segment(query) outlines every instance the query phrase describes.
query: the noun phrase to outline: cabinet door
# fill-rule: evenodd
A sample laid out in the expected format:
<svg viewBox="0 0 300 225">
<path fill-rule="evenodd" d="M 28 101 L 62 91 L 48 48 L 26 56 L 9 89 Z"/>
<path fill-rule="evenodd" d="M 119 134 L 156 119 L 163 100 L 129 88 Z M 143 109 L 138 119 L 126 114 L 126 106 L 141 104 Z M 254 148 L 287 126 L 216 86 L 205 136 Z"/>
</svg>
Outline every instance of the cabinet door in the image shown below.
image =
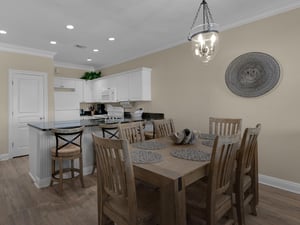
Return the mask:
<svg viewBox="0 0 300 225">
<path fill-rule="evenodd" d="M 89 81 L 85 81 L 84 86 L 84 101 L 87 102 L 94 102 L 93 92 L 94 90 L 94 85 L 93 81 L 91 81 L 87 80 Z"/>
<path fill-rule="evenodd" d="M 140 70 L 132 71 L 129 75 L 129 100 L 132 101 L 150 101 L 151 99 L 151 70 L 142 69 Z"/>
<path fill-rule="evenodd" d="M 57 88 L 76 88 L 76 79 L 67 78 L 63 78 L 57 77 L 54 80 L 54 87 Z"/>
<path fill-rule="evenodd" d="M 129 78 L 128 74 L 123 74 L 125 75 L 117 76 L 116 79 L 116 83 L 117 97 L 117 101 L 128 101 L 129 99 Z"/>
<path fill-rule="evenodd" d="M 75 81 L 76 85 L 75 91 L 77 92 L 79 100 L 79 102 L 83 102 L 85 101 L 84 96 L 84 89 L 85 81 L 80 79 L 79 79 Z"/>
</svg>

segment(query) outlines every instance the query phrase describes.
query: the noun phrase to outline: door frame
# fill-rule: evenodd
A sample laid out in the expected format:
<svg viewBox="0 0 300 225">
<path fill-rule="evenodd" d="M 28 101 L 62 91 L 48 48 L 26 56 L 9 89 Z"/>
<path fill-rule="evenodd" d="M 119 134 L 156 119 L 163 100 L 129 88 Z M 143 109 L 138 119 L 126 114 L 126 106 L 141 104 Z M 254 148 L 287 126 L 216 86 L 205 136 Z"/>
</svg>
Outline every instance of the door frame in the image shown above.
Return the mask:
<svg viewBox="0 0 300 225">
<path fill-rule="evenodd" d="M 8 74 L 9 78 L 8 80 L 8 84 L 9 90 L 8 88 L 9 93 L 8 98 L 8 122 L 9 120 L 8 129 L 8 142 L 9 150 L 8 154 L 9 158 L 13 158 L 12 140 L 13 136 L 12 134 L 13 126 L 12 128 L 13 120 L 12 114 L 13 108 L 13 91 L 12 84 L 14 75 L 32 75 L 42 77 L 43 81 L 43 85 L 44 105 L 44 109 L 43 107 L 44 113 L 45 121 L 48 121 L 48 74 L 44 72 L 31 71 L 21 70 L 9 69 L 9 73 Z"/>
</svg>

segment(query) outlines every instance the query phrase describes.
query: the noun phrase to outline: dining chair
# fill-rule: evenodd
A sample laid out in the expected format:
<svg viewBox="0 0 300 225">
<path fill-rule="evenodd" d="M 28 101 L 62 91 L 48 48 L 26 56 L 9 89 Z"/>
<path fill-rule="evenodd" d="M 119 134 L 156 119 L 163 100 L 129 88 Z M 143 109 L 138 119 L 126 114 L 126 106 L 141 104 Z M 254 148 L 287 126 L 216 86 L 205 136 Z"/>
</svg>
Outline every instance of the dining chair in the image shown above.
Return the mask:
<svg viewBox="0 0 300 225">
<path fill-rule="evenodd" d="M 133 167 L 131 160 L 128 141 L 123 139 L 118 140 L 101 138 L 93 134 L 93 140 L 95 148 L 97 166 L 98 170 L 97 175 L 97 190 L 98 212 L 98 225 L 102 225 L 106 224 L 107 220 L 112 221 L 116 224 L 122 225 L 156 224 L 157 220 L 156 213 L 159 201 L 158 192 L 151 192 L 145 189 L 136 188 Z"/>
<path fill-rule="evenodd" d="M 129 144 L 145 141 L 144 129 L 143 126 L 142 122 L 132 122 L 130 123 L 122 123 L 118 124 L 118 128 L 119 136 L 120 139 L 124 139 L 128 140 Z"/>
<path fill-rule="evenodd" d="M 236 205 L 238 221 L 239 225 L 245 225 L 245 206 L 250 205 L 251 214 L 256 216 L 257 214 L 256 210 L 258 195 L 258 189 L 256 180 L 258 176 L 258 172 L 256 167 L 257 161 L 257 139 L 261 129 L 261 124 L 257 124 L 256 128 L 246 128 L 243 135 L 240 148 L 238 152 L 236 174 L 235 187 L 234 192 L 235 190 Z"/>
<path fill-rule="evenodd" d="M 232 178 L 237 149 L 240 139 L 240 135 L 234 135 L 232 136 L 217 136 L 214 142 L 213 148 L 212 150 L 210 163 L 208 167 L 208 175 L 202 179 L 194 183 L 187 187 L 186 199 L 187 205 L 187 214 L 188 222 L 195 220 L 201 221 L 205 221 L 207 225 L 215 225 L 221 221 L 227 222 L 225 225 L 236 224 L 236 220 L 234 216 L 233 194 L 232 193 L 233 189 Z"/>
<path fill-rule="evenodd" d="M 59 184 L 59 193 L 62 194 L 63 190 L 63 183 L 68 180 L 73 180 L 80 177 L 81 185 L 84 188 L 83 173 L 82 148 L 82 136 L 84 127 L 77 127 L 79 128 L 65 129 L 53 129 L 52 132 L 54 133 L 56 141 L 56 146 L 51 149 L 52 172 L 50 185 L 51 187 L 55 181 Z M 71 164 L 71 167 L 67 167 L 63 165 L 63 161 L 69 160 Z M 79 164 L 79 168 L 74 168 L 74 160 L 78 158 Z M 56 170 L 56 162 L 58 161 L 59 168 Z M 69 177 L 63 175 L 70 172 Z"/>
<path fill-rule="evenodd" d="M 210 117 L 209 120 L 209 133 L 211 134 L 224 136 L 228 135 L 232 135 L 236 134 L 241 133 L 241 127 L 242 119 L 221 118 L 212 117 Z"/>
<path fill-rule="evenodd" d="M 172 119 L 163 119 L 161 120 L 153 120 L 154 132 L 154 137 L 157 138 L 168 136 L 172 135 L 175 131 L 175 128 L 174 123 Z"/>
<path fill-rule="evenodd" d="M 102 123 L 104 124 L 99 124 L 99 128 L 102 130 L 102 134 L 103 138 L 116 139 L 118 139 L 118 123 Z M 94 161 L 93 168 L 91 174 L 92 175 L 94 174 L 96 169 L 97 169 L 96 165 L 95 152 L 94 153 Z"/>
</svg>

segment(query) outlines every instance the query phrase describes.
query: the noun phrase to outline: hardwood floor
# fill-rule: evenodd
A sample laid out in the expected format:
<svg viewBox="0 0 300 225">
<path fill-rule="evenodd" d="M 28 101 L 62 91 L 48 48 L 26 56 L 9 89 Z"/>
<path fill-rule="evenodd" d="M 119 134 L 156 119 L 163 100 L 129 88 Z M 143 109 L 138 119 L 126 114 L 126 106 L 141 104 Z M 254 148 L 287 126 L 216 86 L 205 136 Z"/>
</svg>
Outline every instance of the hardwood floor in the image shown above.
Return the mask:
<svg viewBox="0 0 300 225">
<path fill-rule="evenodd" d="M 96 179 L 95 175 L 84 176 L 85 188 L 82 188 L 78 179 L 73 186 L 68 184 L 64 185 L 64 195 L 60 197 L 52 187 L 41 189 L 36 188 L 28 174 L 28 157 L 23 157 L 0 162 L 0 225 L 97 225 Z M 256 217 L 249 215 L 246 216 L 246 225 L 300 225 L 300 195 L 295 194 L 266 186 L 260 184 L 260 202 L 258 208 L 258 216 Z"/>
</svg>

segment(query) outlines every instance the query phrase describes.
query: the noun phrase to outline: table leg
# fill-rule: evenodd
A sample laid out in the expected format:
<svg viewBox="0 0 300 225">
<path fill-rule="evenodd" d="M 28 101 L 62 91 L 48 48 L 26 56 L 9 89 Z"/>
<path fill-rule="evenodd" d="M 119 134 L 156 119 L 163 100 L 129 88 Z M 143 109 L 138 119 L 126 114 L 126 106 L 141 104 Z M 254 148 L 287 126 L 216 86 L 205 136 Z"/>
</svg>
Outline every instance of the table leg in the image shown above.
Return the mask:
<svg viewBox="0 0 300 225">
<path fill-rule="evenodd" d="M 160 188 L 160 197 L 161 205 L 160 203 L 161 217 L 161 225 L 168 225 L 172 224 L 177 225 L 186 225 L 186 217 L 185 186 L 183 182 L 184 182 L 182 178 L 179 178 L 179 179 L 169 183 Z"/>
</svg>

